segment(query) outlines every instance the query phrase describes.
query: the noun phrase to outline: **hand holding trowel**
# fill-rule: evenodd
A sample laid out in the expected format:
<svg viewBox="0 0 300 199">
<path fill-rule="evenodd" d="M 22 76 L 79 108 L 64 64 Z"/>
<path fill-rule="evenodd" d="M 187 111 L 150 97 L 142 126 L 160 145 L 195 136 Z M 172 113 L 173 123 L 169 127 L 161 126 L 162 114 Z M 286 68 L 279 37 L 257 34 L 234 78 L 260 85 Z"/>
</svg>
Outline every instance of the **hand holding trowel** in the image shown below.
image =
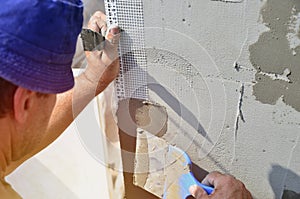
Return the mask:
<svg viewBox="0 0 300 199">
<path fill-rule="evenodd" d="M 138 130 L 135 172 L 135 183 L 151 193 L 163 199 L 185 199 L 190 196 L 189 187 L 195 185 L 202 187 L 209 195 L 215 190 L 213 188 L 200 183 L 194 176 L 191 171 L 192 162 L 186 153 L 177 147 L 169 145 L 164 139 L 157 137 L 146 131 L 138 128 Z M 144 177 L 146 173 L 147 177 Z"/>
<path fill-rule="evenodd" d="M 215 188 L 208 186 L 201 183 L 196 179 L 191 171 L 191 167 L 192 163 L 188 155 L 182 150 L 177 147 L 169 145 L 168 151 L 166 155 L 166 161 L 169 166 L 165 169 L 166 179 L 163 198 L 166 199 L 170 198 L 175 199 L 185 199 L 191 195 L 189 191 L 189 186 L 196 185 L 202 187 L 206 191 L 208 195 L 212 193 Z"/>
</svg>

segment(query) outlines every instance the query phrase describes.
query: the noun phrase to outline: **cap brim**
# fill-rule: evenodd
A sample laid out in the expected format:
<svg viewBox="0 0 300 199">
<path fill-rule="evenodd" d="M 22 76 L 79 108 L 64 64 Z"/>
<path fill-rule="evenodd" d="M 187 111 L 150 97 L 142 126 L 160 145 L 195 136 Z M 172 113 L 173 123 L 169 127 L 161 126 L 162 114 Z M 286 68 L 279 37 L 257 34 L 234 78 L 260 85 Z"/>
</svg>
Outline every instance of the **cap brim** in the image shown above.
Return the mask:
<svg viewBox="0 0 300 199">
<path fill-rule="evenodd" d="M 34 60 L 24 57 L 10 51 L 6 48 L 0 48 L 0 76 L 18 86 L 26 88 L 33 91 L 44 93 L 61 93 L 71 89 L 74 85 L 74 78 L 70 63 L 58 66 L 57 64 L 49 63 L 49 64 L 38 62 Z"/>
</svg>

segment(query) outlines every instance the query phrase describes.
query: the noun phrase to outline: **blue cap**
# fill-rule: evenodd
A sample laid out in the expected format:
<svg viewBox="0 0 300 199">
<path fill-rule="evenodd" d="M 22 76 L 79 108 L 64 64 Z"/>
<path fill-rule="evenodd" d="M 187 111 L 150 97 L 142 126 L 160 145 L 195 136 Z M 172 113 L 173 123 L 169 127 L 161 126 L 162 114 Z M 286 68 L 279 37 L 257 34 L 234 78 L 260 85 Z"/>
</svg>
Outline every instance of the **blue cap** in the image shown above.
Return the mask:
<svg viewBox="0 0 300 199">
<path fill-rule="evenodd" d="M 83 19 L 83 3 L 79 0 L 1 0 L 0 13 L 0 77 L 9 81 L 16 85 L 35 91 L 45 93 L 59 93 L 64 92 L 70 89 L 74 86 L 74 79 L 71 67 L 73 56 L 75 52 L 76 44 L 78 35 L 81 31 Z"/>
</svg>

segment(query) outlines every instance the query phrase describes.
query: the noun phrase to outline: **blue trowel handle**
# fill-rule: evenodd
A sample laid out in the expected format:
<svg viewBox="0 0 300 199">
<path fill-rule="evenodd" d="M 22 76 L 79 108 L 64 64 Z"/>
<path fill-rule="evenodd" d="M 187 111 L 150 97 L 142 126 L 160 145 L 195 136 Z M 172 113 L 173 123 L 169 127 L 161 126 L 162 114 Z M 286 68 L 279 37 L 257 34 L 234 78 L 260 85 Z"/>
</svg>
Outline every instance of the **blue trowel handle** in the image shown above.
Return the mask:
<svg viewBox="0 0 300 199">
<path fill-rule="evenodd" d="M 189 187 L 193 185 L 197 185 L 201 187 L 206 191 L 208 195 L 212 193 L 214 190 L 214 188 L 200 183 L 194 176 L 190 170 L 188 172 L 182 172 L 184 173 L 178 176 L 180 177 L 175 179 L 179 179 L 173 183 L 173 186 L 175 182 L 175 189 L 168 187 L 167 188 L 165 184 L 165 189 L 163 197 L 165 199 L 170 198 L 174 198 L 174 190 L 176 190 L 176 199 L 178 199 L 178 194 L 180 199 L 185 199 L 189 196 L 191 195 L 189 191 Z M 184 168 L 184 171 L 187 171 L 187 168 L 190 169 L 192 164 L 192 163 L 188 155 L 182 150 L 177 147 L 169 145 L 169 150 L 168 155 L 167 157 L 171 156 L 171 159 L 175 155 L 176 159 L 175 162 L 179 168 Z M 169 193 L 170 188 L 171 189 L 171 190 Z M 179 190 L 178 188 L 179 185 Z"/>
<path fill-rule="evenodd" d="M 191 172 L 184 174 L 180 177 L 179 181 L 181 192 L 180 190 L 181 197 L 182 199 L 186 199 L 187 197 L 191 195 L 189 191 L 189 187 L 193 185 L 196 185 L 202 187 L 207 193 L 209 196 L 214 190 L 214 188 L 203 184 L 198 181 Z"/>
</svg>

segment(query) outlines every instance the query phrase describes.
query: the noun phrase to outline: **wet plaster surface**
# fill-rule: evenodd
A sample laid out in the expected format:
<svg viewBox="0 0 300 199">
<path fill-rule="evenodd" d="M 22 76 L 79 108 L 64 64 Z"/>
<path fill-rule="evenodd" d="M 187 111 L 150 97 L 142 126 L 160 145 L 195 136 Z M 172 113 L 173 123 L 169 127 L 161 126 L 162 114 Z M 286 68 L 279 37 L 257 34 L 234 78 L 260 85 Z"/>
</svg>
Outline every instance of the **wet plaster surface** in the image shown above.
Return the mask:
<svg viewBox="0 0 300 199">
<path fill-rule="evenodd" d="M 283 1 L 279 0 L 268 0 L 262 8 L 261 11 L 261 16 L 264 24 L 269 30 L 261 34 L 257 42 L 249 47 L 250 55 L 250 61 L 257 71 L 255 78 L 257 82 L 254 86 L 253 94 L 255 95 L 257 100 L 263 103 L 274 105 L 279 98 L 283 95 L 283 101 L 298 111 L 300 111 L 300 46 L 294 43 L 300 39 L 299 34 L 299 29 L 300 11 L 300 1 L 298 0 Z M 279 78 L 284 75 L 286 77 Z"/>
</svg>

